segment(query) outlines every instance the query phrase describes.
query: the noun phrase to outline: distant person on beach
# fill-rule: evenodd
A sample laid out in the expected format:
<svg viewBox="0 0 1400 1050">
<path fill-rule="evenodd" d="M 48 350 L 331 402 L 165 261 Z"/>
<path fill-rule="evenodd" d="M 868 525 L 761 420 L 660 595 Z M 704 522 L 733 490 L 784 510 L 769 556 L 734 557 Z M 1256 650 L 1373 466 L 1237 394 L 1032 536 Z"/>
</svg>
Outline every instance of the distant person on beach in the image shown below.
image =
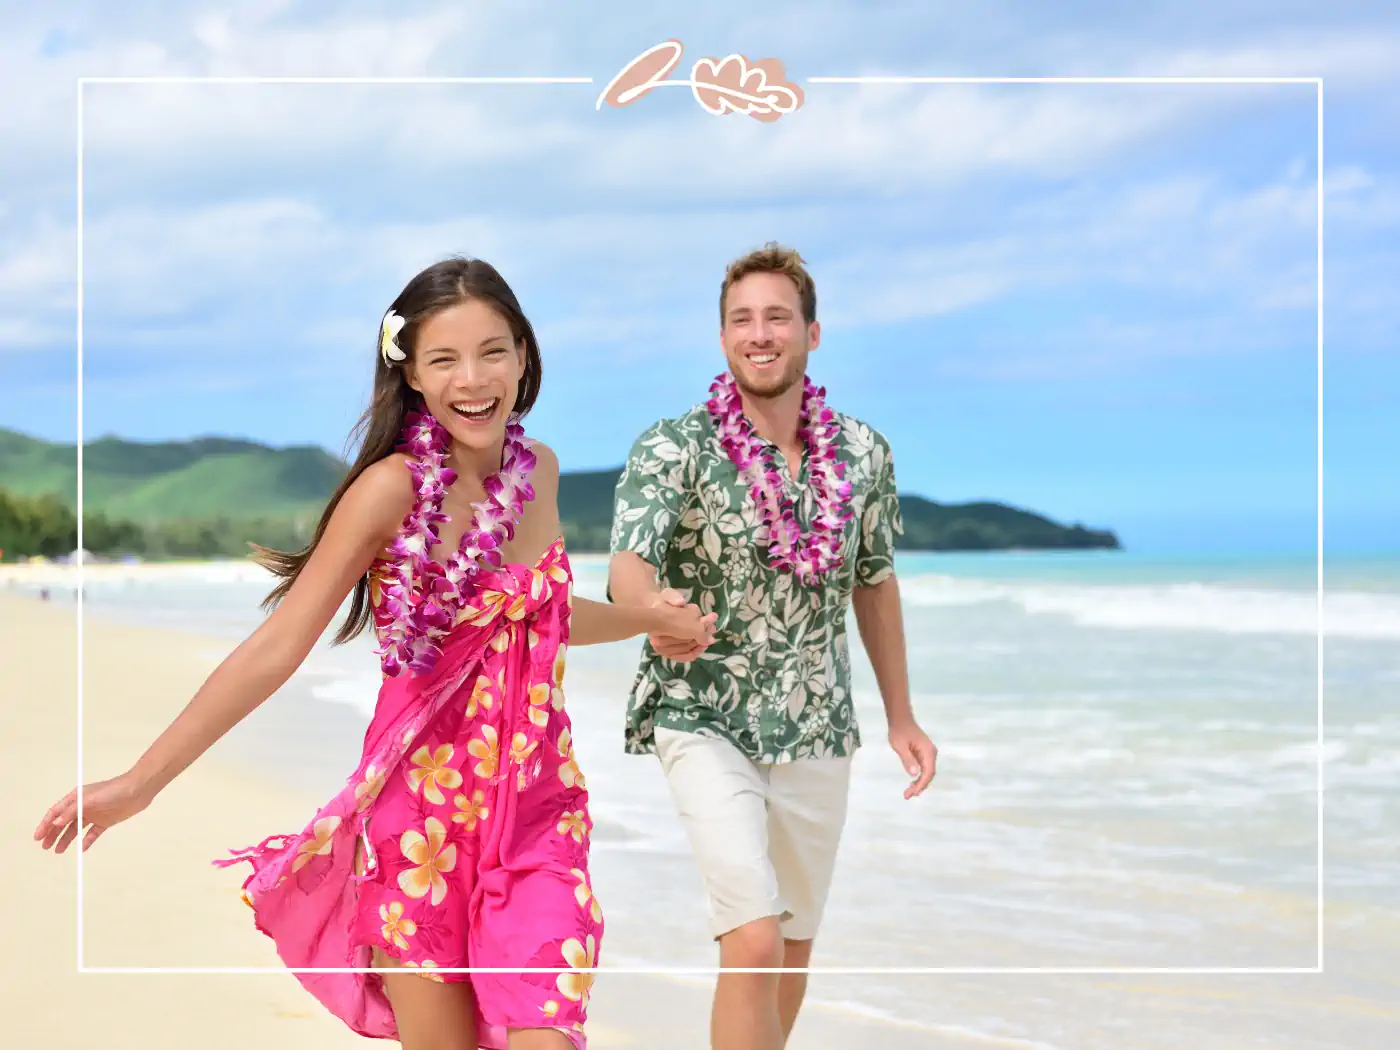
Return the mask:
<svg viewBox="0 0 1400 1050">
<path fill-rule="evenodd" d="M 352 591 L 351 610 L 336 639 L 343 642 L 373 624 L 384 677 L 359 764 L 342 789 L 298 833 L 276 836 L 216 864 L 252 863 L 243 897 L 289 967 L 375 968 L 380 972 L 297 974 L 305 987 L 358 1034 L 399 1040 L 406 1050 L 559 1050 L 582 1047 L 590 986 L 602 935 L 604 921 L 589 878 L 590 820 L 585 779 L 575 758 L 563 689 L 566 647 L 627 639 L 647 632 L 704 646 L 715 622 L 692 604 L 658 604 L 645 597 L 616 606 L 576 598 L 557 507 L 558 461 L 552 450 L 526 436 L 520 424 L 541 390 L 541 357 L 534 333 L 506 281 L 482 260 L 449 259 L 429 267 L 406 285 L 382 320 L 371 404 L 360 421 L 360 453 L 328 506 L 308 549 L 296 554 L 261 549 L 259 558 L 282 579 L 266 600 L 274 611 L 214 673 L 179 716 L 127 773 L 83 788 L 83 824 L 72 791 L 45 814 L 34 837 L 61 853 L 81 834 L 84 850 L 109 828 L 141 811 L 192 762 L 289 679 Z M 449 973 L 464 967 L 554 969 L 556 973 Z"/>
<path fill-rule="evenodd" d="M 713 645 L 660 631 L 650 632 L 628 707 L 626 751 L 657 754 L 708 891 L 711 933 L 718 942 L 721 968 L 807 968 L 818 929 L 846 814 L 851 758 L 860 741 L 853 703 L 845 620 L 851 604 L 876 675 L 888 719 L 888 738 L 911 779 L 905 799 L 922 793 L 935 775 L 936 749 L 912 714 L 893 547 L 901 526 L 890 447 L 870 426 L 825 406 L 824 392 L 806 379 L 808 356 L 820 344 L 814 285 L 798 253 L 771 244 L 730 264 L 720 290 L 720 339 L 729 367 L 713 384 L 709 400 L 677 418 L 662 419 L 637 438 L 616 488 L 609 597 L 626 604 L 695 604 L 717 618 Z M 710 1034 L 715 1050 L 778 1050 L 790 1034 L 805 994 L 806 974 L 743 973 L 718 977 Z"/>
</svg>

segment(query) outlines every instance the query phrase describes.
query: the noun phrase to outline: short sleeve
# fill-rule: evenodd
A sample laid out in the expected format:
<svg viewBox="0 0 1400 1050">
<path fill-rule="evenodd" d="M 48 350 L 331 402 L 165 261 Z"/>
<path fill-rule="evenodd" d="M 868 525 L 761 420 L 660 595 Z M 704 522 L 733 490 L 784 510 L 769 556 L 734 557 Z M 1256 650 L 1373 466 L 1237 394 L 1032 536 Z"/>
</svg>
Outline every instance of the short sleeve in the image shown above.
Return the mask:
<svg viewBox="0 0 1400 1050">
<path fill-rule="evenodd" d="M 672 534 L 680 517 L 685 500 L 687 455 L 684 442 L 672 420 L 661 420 L 636 438 L 615 488 L 614 509 L 610 548 L 612 554 L 631 551 L 658 568 L 664 563 Z"/>
<path fill-rule="evenodd" d="M 883 437 L 876 435 L 873 456 L 875 460 L 871 487 L 867 495 L 861 520 L 855 568 L 855 582 L 857 586 L 875 586 L 894 573 L 895 538 L 904 534 L 896 483 L 892 453 L 888 444 Z"/>
</svg>

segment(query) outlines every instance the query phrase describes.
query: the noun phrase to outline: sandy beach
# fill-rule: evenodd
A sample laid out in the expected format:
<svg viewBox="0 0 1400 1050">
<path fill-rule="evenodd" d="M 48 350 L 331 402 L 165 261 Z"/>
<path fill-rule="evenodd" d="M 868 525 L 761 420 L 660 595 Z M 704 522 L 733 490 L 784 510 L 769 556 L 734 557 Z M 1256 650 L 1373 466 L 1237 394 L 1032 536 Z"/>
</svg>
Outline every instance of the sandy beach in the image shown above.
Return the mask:
<svg viewBox="0 0 1400 1050">
<path fill-rule="evenodd" d="M 0 595 L 0 623 L 6 642 L 0 689 L 4 696 L 3 759 L 16 792 L 5 809 L 15 950 L 3 994 L 13 1026 L 5 1044 L 19 1048 L 183 1050 L 194 1043 L 208 1050 L 246 1050 L 248 1046 L 340 1048 L 390 1044 L 358 1038 L 319 1006 L 289 974 L 78 973 L 76 969 L 76 849 L 61 857 L 39 850 L 30 835 L 45 808 L 73 783 L 76 721 L 76 624 L 73 605 L 5 594 Z M 139 817 L 109 833 L 84 857 L 84 962 L 87 967 L 278 967 L 272 943 L 254 930 L 237 892 L 245 869 L 218 870 L 208 862 L 230 847 L 301 826 L 320 800 L 266 784 L 234 765 L 218 745 Z M 85 771 L 90 780 L 121 771 L 178 710 L 210 669 L 205 649 L 190 637 L 89 619 L 85 622 Z M 705 1047 L 708 1009 L 706 989 L 672 979 L 620 975 L 598 979 L 589 1034 L 592 1047 Z M 927 1034 L 815 1007 L 799 1025 L 793 1047 L 872 1045 L 895 1048 L 985 1046 L 986 1042 L 931 1040 Z"/>
<path fill-rule="evenodd" d="M 910 571 L 915 672 L 938 684 L 924 702 L 943 749 L 939 786 L 923 810 L 897 805 L 897 776 L 877 747 L 868 750 L 817 966 L 1162 966 L 1156 973 L 813 976 L 811 998 L 790 1044 L 793 1050 L 869 1047 L 941 1050 L 1385 1050 L 1400 1019 L 1400 983 L 1394 976 L 1394 784 L 1393 649 L 1372 637 L 1396 621 L 1396 599 L 1357 588 L 1352 619 L 1330 618 L 1327 939 L 1325 974 L 1179 974 L 1173 966 L 1312 966 L 1317 954 L 1310 848 L 1313 753 L 1297 743 L 1312 717 L 1307 656 L 1313 641 L 1284 618 L 1309 598 L 1281 587 L 1243 604 L 1236 590 L 1192 585 L 1220 606 L 1211 623 L 1263 618 L 1271 632 L 1190 635 L 1191 649 L 1159 630 L 1109 631 L 1094 625 L 1116 594 L 1133 619 L 1175 623 L 1177 592 L 1124 582 L 1105 592 L 1032 581 L 997 593 L 1088 610 L 1084 626 L 984 601 L 988 581 L 922 580 Z M 30 837 L 40 814 L 74 782 L 77 638 L 72 569 L 52 566 L 0 566 L 4 762 L 16 792 L 4 814 L 16 946 L 1 995 L 18 1030 L 3 1041 L 19 1050 L 311 1047 L 393 1045 L 358 1039 L 286 974 L 237 895 L 245 869 L 216 870 L 209 862 L 229 849 L 302 827 L 359 751 L 367 649 L 310 668 L 220 743 L 142 815 L 105 836 L 84 860 L 84 961 L 87 967 L 261 967 L 266 974 L 76 973 L 75 855 L 41 852 Z M 119 773 L 164 726 L 252 621 L 264 584 L 249 565 L 89 566 L 85 626 L 85 767 L 88 780 Z M 634 658 L 626 648 L 591 647 L 570 660 L 570 702 L 595 797 L 595 881 L 610 919 L 602 966 L 710 966 L 690 855 L 670 848 L 668 811 L 642 805 L 663 789 L 653 764 L 619 755 L 620 697 Z M 705 1049 L 711 979 L 601 974 L 594 989 L 589 1046 Z M 1195 694 L 1172 675 L 1203 637 L 1220 651 Z M 1221 710 L 1222 685 L 1246 667 L 1259 676 L 1257 692 Z M 1101 699 L 1102 682 L 1074 679 L 1080 666 L 1120 675 L 1123 704 Z M 1005 652 L 1019 653 L 1033 673 L 1005 669 Z M 1143 792 L 1137 809 L 1113 809 L 1133 790 Z"/>
</svg>

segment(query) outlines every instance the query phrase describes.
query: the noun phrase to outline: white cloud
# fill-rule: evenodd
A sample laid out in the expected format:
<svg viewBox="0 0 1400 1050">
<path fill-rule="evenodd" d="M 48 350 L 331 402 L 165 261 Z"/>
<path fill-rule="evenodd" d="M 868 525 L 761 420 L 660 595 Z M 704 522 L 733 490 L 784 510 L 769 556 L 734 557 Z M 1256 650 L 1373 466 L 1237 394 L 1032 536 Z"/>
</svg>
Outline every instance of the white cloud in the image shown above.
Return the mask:
<svg viewBox="0 0 1400 1050">
<path fill-rule="evenodd" d="M 42 311 L 72 308 L 71 286 L 76 264 L 71 226 L 61 226 L 48 216 L 40 216 L 31 221 L 21 222 L 18 216 L 0 220 L 0 230 L 4 230 L 4 244 L 9 250 L 0 255 L 0 301 L 6 314 L 20 307 Z"/>
<path fill-rule="evenodd" d="M 37 321 L 24 316 L 12 316 L 0 318 L 0 357 L 9 356 L 16 357 L 39 350 L 50 353 L 56 345 L 74 346 L 75 333 L 71 325 L 65 326 L 46 320 Z M 7 376 L 6 382 L 15 382 L 19 377 Z"/>
<path fill-rule="evenodd" d="M 177 211 L 148 208 L 119 210 L 92 223 L 88 253 L 94 337 L 112 352 L 124 344 L 144 348 L 131 368 L 153 368 L 198 346 L 206 362 L 276 360 L 290 351 L 324 361 L 354 361 L 368 352 L 368 331 L 407 276 L 449 250 L 481 255 L 494 261 L 516 288 L 547 344 L 557 351 L 585 348 L 623 364 L 714 341 L 714 301 L 724 262 L 756 243 L 755 229 L 787 230 L 806 249 L 820 283 L 823 322 L 832 333 L 944 315 L 1020 294 L 1106 283 L 1174 297 L 1174 308 L 1230 317 L 1241 329 L 1259 325 L 1261 312 L 1310 310 L 1313 284 L 1306 191 L 1295 172 L 1236 194 L 1198 177 L 1105 189 L 1090 184 L 1047 195 L 1007 212 L 976 217 L 982 236 L 971 238 L 911 215 L 898 243 L 860 234 L 868 216 L 884 213 L 869 203 L 840 215 L 809 206 L 756 210 L 714 209 L 676 215 L 614 211 L 522 218 L 485 213 L 458 214 L 437 222 L 347 222 L 306 201 L 272 199 L 238 201 Z"/>
<path fill-rule="evenodd" d="M 277 75 L 297 71 L 297 75 L 330 76 L 388 76 L 415 75 L 440 61 L 481 59 L 486 53 L 485 41 L 493 20 L 479 5 L 447 4 L 431 10 L 393 15 L 356 13 L 352 10 L 298 24 L 280 16 L 289 11 L 290 4 L 269 5 L 262 18 L 250 18 L 247 10 L 240 8 L 238 21 L 226 10 L 203 12 L 190 23 L 190 35 L 200 48 L 204 73 L 221 76 Z"/>
<path fill-rule="evenodd" d="M 1134 62 L 1140 74 L 1179 76 L 1323 77 L 1330 88 L 1353 91 L 1379 87 L 1400 80 L 1400 32 L 1392 25 L 1380 29 L 1375 26 L 1340 29 L 1329 26 L 1303 32 L 1286 26 L 1248 44 L 1232 45 L 1228 44 L 1207 48 L 1159 47 Z M 1312 93 L 1310 87 L 1296 89 Z"/>
<path fill-rule="evenodd" d="M 681 92 L 660 92 L 623 111 L 592 111 L 596 87 L 425 88 L 93 86 L 88 128 L 95 152 L 117 149 L 150 180 L 179 182 L 239 161 L 282 173 L 310 168 L 354 178 L 354 158 L 368 137 L 421 170 L 510 167 L 529 170 L 539 158 L 564 156 L 580 186 L 722 197 L 892 188 L 933 179 L 955 182 L 988 173 L 1071 174 L 1191 126 L 1229 119 L 1241 109 L 1274 106 L 1293 95 L 1292 89 L 1067 87 L 958 88 L 809 86 L 807 107 L 778 125 L 707 117 Z M 610 68 L 542 69 L 530 60 L 548 39 L 558 51 L 568 18 L 532 25 L 455 6 L 399 18 L 354 15 L 299 26 L 264 10 L 262 20 L 207 14 L 161 26 L 165 48 L 119 37 L 99 48 L 62 58 L 49 74 L 103 71 L 232 75 L 277 73 L 387 75 L 472 71 L 585 73 L 606 80 Z M 1263 56 L 1282 68 L 1312 55 L 1308 68 L 1362 69 L 1370 79 L 1383 75 L 1388 57 L 1400 60 L 1400 37 L 1358 32 L 1320 37 L 1314 47 L 1287 39 L 1276 45 L 1175 54 L 1160 47 L 1131 56 L 1135 72 L 1254 72 Z M 509 63 L 484 43 L 492 31 L 509 32 L 516 45 Z M 1063 48 L 1070 72 L 1089 72 Z"/>
<path fill-rule="evenodd" d="M 946 315 L 1023 290 L 1103 277 L 1232 300 L 1251 312 L 1302 310 L 1313 293 L 1302 242 L 1316 208 L 1302 172 L 1234 193 L 1192 170 L 1114 186 L 1111 172 L 1152 150 L 1169 162 L 1170 146 L 1309 101 L 1283 88 L 809 88 L 806 108 L 776 125 L 707 117 L 681 92 L 660 92 L 623 111 L 593 112 L 594 88 L 181 88 L 96 86 L 89 89 L 90 285 L 103 316 L 137 321 L 139 336 L 158 346 L 191 338 L 184 315 L 206 309 L 214 329 L 243 331 L 249 311 L 264 308 L 279 337 L 330 350 L 350 338 L 358 323 L 344 306 L 296 300 L 309 285 L 358 289 L 369 317 L 411 272 L 446 250 L 491 257 L 538 307 L 542 327 L 563 344 L 666 345 L 692 339 L 727 258 L 770 233 L 817 247 L 827 321 L 839 325 Z M 0 305 L 34 311 L 29 346 L 72 329 L 72 77 L 81 74 L 263 74 L 580 73 L 604 80 L 628 57 L 595 14 L 559 11 L 547 21 L 514 9 L 451 4 L 394 16 L 347 4 L 310 21 L 292 4 L 265 1 L 237 13 L 137 4 L 73 30 L 80 45 L 49 59 L 38 54 L 46 28 L 33 18 L 0 35 L 0 85 L 35 103 L 0 113 L 18 167 L 0 185 L 11 204 L 0 249 Z M 832 2 L 794 24 L 789 12 L 636 14 L 635 33 L 673 17 L 691 58 L 732 49 L 785 56 L 791 75 L 871 71 L 1323 74 L 1354 99 L 1400 77 L 1400 34 L 1361 23 L 1316 30 L 1269 26 L 1196 34 L 1148 15 L 1107 17 L 1087 32 L 996 4 L 976 24 L 950 18 L 932 43 L 915 45 L 903 27 L 923 8 L 907 4 L 879 13 Z M 1356 229 L 1400 220 L 1400 198 L 1387 174 L 1354 162 L 1330 175 L 1329 219 Z M 843 59 L 857 24 L 867 45 L 859 69 Z M 1385 297 L 1352 291 L 1368 310 L 1393 310 Z M 909 195 L 915 191 L 929 214 L 907 214 Z M 996 196 L 1023 203 L 997 216 Z"/>
<path fill-rule="evenodd" d="M 1235 195 L 1198 177 L 1170 179 L 1108 190 L 1093 184 L 1050 195 L 986 220 L 987 235 L 976 239 L 948 239 L 892 252 L 883 246 L 848 253 L 826 269 L 827 301 L 839 304 L 828 316 L 827 324 L 851 327 L 936 317 L 1014 293 L 1099 282 L 1189 296 L 1200 311 L 1228 311 L 1244 326 L 1257 311 L 1311 309 L 1315 296 L 1310 247 L 1315 215 L 1307 190 L 1290 171 L 1279 180 Z"/>
<path fill-rule="evenodd" d="M 1334 222 L 1363 231 L 1376 232 L 1400 224 L 1400 179 L 1391 174 L 1380 175 L 1363 166 L 1352 164 L 1328 172 L 1326 178 L 1326 217 L 1329 224 Z"/>
<path fill-rule="evenodd" d="M 88 296 L 92 308 L 112 317 L 141 319 L 175 316 L 197 306 L 210 306 L 229 296 L 256 298 L 274 291 L 291 271 L 337 265 L 336 249 L 343 246 L 344 231 L 335 228 L 317 208 L 305 202 L 277 199 L 228 202 L 183 212 L 145 207 L 125 209 L 87 223 L 85 230 Z"/>
</svg>

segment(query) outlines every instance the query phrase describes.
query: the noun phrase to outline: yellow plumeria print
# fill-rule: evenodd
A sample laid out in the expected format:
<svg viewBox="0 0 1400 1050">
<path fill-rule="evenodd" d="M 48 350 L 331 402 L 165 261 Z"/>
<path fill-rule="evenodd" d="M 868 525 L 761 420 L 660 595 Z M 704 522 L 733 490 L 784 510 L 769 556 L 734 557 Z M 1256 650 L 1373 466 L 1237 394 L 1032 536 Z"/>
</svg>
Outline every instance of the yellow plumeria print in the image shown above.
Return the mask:
<svg viewBox="0 0 1400 1050">
<path fill-rule="evenodd" d="M 400 872 L 398 883 L 403 892 L 412 898 L 419 899 L 430 895 L 430 904 L 436 906 L 445 898 L 448 886 L 442 874 L 455 869 L 456 845 L 445 845 L 446 827 L 435 817 L 428 817 L 425 822 L 425 834 L 412 829 L 405 831 L 400 841 L 400 848 L 405 858 L 416 867 Z"/>
<path fill-rule="evenodd" d="M 458 811 L 452 815 L 451 821 L 464 824 L 467 831 L 475 831 L 480 820 L 486 819 L 489 815 L 489 810 L 484 803 L 484 791 L 478 787 L 469 799 L 465 794 L 457 794 L 454 799 L 454 804 Z"/>
<path fill-rule="evenodd" d="M 292 867 L 293 872 L 298 871 L 315 856 L 329 855 L 332 850 L 332 836 L 341 823 L 341 818 L 337 816 L 329 816 L 316 821 L 313 826 L 313 837 L 300 845 Z"/>
<path fill-rule="evenodd" d="M 386 905 L 381 905 L 379 912 L 383 924 L 381 933 L 386 943 L 397 946 L 400 950 L 407 950 L 408 944 L 406 938 L 415 934 L 418 928 L 413 920 L 403 918 L 404 907 L 402 901 L 394 901 Z"/>
<path fill-rule="evenodd" d="M 494 704 L 494 695 L 492 689 L 492 680 L 484 675 L 478 675 L 477 679 L 467 702 L 465 713 L 467 718 L 472 718 L 476 717 L 480 709 L 490 710 Z"/>
<path fill-rule="evenodd" d="M 559 766 L 558 773 L 561 781 L 565 787 L 572 787 L 576 786 L 582 789 L 586 789 L 586 781 L 577 763 L 573 750 L 570 730 L 566 728 L 560 734 L 558 741 L 558 751 L 564 762 Z"/>
<path fill-rule="evenodd" d="M 581 909 L 590 915 L 595 923 L 601 923 L 603 919 L 601 907 L 589 884 L 587 873 L 580 869 L 571 869 L 571 873 L 579 880 L 579 884 L 575 889 L 575 897 Z"/>
<path fill-rule="evenodd" d="M 582 843 L 587 831 L 586 818 L 586 812 L 582 809 L 567 812 L 562 816 L 557 826 L 557 832 L 561 835 L 571 835 L 577 843 Z"/>
<path fill-rule="evenodd" d="M 529 701 L 528 716 L 531 722 L 542 729 L 547 725 L 549 717 L 549 708 L 551 697 L 551 686 L 547 683 L 537 683 L 529 689 Z"/>
<path fill-rule="evenodd" d="M 591 934 L 586 937 L 586 943 L 581 943 L 577 938 L 571 938 L 562 943 L 561 950 L 565 962 L 568 966 L 580 969 L 592 969 L 596 967 L 596 938 Z M 556 983 L 559 990 L 567 999 L 581 1003 L 582 1008 L 587 1007 L 591 987 L 595 975 L 591 973 L 564 973 L 558 975 Z"/>
<path fill-rule="evenodd" d="M 448 765 L 456 750 L 451 745 L 444 743 L 431 753 L 426 745 L 419 748 L 410 758 L 414 766 L 408 773 L 410 789 L 416 794 L 421 785 L 423 795 L 431 804 L 442 805 L 446 801 L 442 789 L 452 790 L 462 785 L 462 773 Z"/>
<path fill-rule="evenodd" d="M 555 711 L 562 711 L 565 703 L 565 695 L 562 687 L 565 673 L 566 655 L 567 646 L 562 643 L 556 653 L 552 671 L 551 705 Z"/>
<path fill-rule="evenodd" d="M 468 754 L 478 760 L 472 771 L 479 777 L 489 780 L 495 776 L 499 762 L 499 740 L 496 728 L 485 724 L 481 729 L 481 737 L 472 739 L 468 744 Z"/>
<path fill-rule="evenodd" d="M 365 810 L 373 803 L 380 793 L 385 783 L 386 775 L 385 771 L 378 770 L 371 764 L 366 767 L 364 778 L 354 789 L 354 795 L 357 805 L 357 812 Z"/>
<path fill-rule="evenodd" d="M 517 732 L 512 739 L 510 754 L 510 758 L 516 765 L 523 765 L 537 746 L 538 741 L 530 741 L 524 732 Z"/>
<path fill-rule="evenodd" d="M 461 618 L 473 626 L 485 626 L 495 619 L 509 596 L 502 592 L 491 590 L 481 592 L 479 605 L 471 608 L 463 608 Z"/>
</svg>

